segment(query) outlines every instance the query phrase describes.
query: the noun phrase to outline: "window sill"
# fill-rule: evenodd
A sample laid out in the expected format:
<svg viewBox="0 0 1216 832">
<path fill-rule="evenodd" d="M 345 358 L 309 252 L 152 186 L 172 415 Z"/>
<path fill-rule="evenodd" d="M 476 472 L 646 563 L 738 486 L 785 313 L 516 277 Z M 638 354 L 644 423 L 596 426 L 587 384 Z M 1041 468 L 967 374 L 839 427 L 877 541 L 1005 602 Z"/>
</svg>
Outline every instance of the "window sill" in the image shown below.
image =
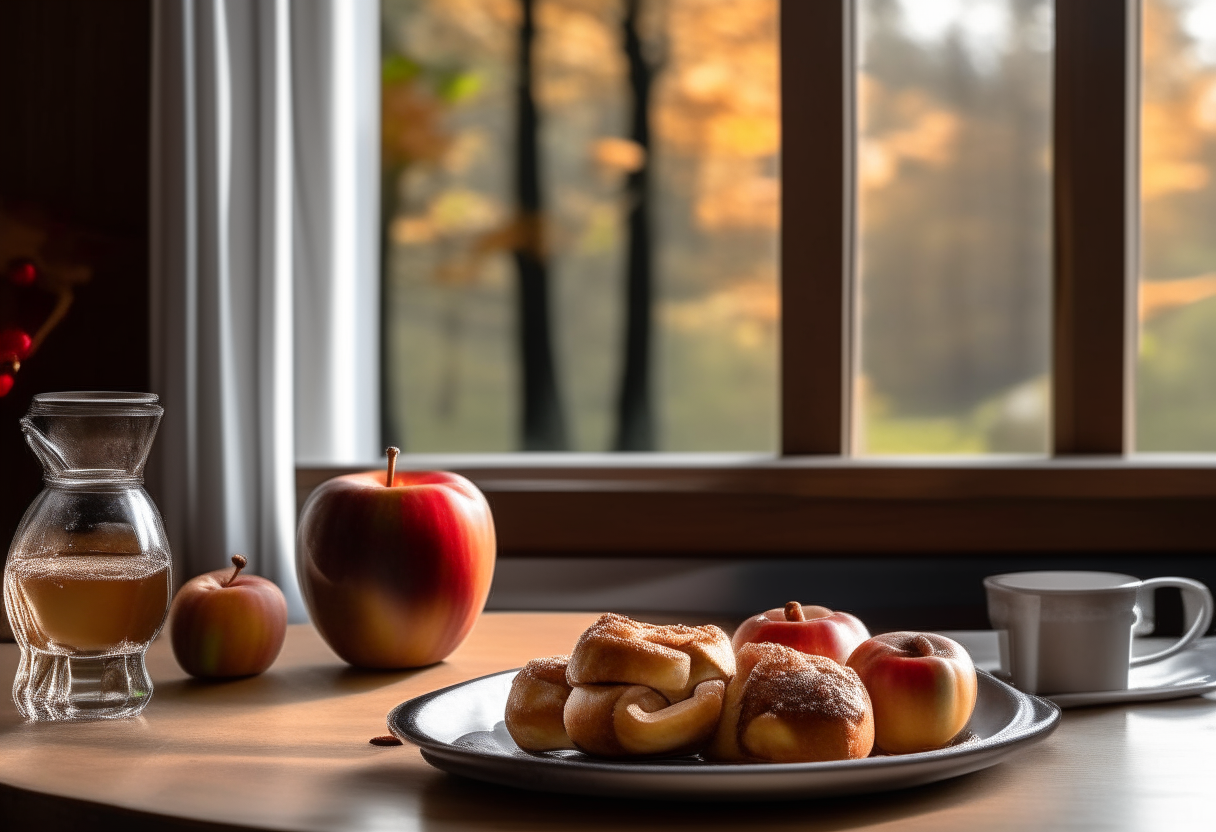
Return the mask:
<svg viewBox="0 0 1216 832">
<path fill-rule="evenodd" d="M 407 456 L 399 463 L 411 468 L 441 468 L 465 474 L 485 491 L 495 514 L 501 556 L 646 556 L 764 558 L 859 554 L 897 555 L 1007 553 L 1201 553 L 1216 547 L 1216 454 L 1069 457 L 896 458 L 774 457 L 754 454 L 504 454 Z M 298 467 L 297 494 L 300 505 L 315 486 L 329 477 L 369 467 Z"/>
</svg>

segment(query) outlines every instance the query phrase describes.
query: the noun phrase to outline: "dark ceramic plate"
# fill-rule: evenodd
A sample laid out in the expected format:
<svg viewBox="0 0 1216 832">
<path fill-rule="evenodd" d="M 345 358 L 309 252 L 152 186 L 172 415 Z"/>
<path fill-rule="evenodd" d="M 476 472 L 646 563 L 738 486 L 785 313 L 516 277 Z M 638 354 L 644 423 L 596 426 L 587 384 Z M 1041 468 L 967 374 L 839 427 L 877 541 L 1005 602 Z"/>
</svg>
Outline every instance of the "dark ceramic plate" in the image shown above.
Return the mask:
<svg viewBox="0 0 1216 832">
<path fill-rule="evenodd" d="M 537 791 L 666 799 L 729 800 L 799 799 L 895 790 L 955 777 L 997 764 L 1048 736 L 1058 725 L 1061 710 L 1053 703 L 1021 692 L 980 670 L 977 703 L 963 742 L 929 752 L 846 761 L 792 764 L 712 764 L 693 758 L 635 762 L 597 760 L 575 751 L 531 753 L 519 749 L 506 730 L 502 714 L 515 671 L 511 670 L 456 685 L 406 701 L 389 713 L 388 726 L 395 736 L 421 747 L 424 759 L 441 770 L 475 779 Z"/>
</svg>

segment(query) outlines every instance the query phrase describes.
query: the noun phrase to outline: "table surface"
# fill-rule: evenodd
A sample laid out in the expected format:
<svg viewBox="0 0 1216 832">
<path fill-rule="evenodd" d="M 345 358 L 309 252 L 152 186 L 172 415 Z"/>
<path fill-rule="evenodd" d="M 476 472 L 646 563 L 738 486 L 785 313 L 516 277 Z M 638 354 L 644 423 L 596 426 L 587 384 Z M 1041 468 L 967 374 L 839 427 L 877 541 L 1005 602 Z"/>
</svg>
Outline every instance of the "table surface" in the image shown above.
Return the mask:
<svg viewBox="0 0 1216 832">
<path fill-rule="evenodd" d="M 522 664 L 531 657 L 566 652 L 595 615 L 580 613 L 486 613 L 464 645 L 444 663 L 407 672 L 363 672 L 346 667 L 307 625 L 292 626 L 277 664 L 258 678 L 209 684 L 190 679 L 177 667 L 165 638 L 148 651 L 155 695 L 142 717 L 126 721 L 65 724 L 24 724 L 6 696 L 0 707 L 0 782 L 10 794 L 5 806 L 21 820 L 50 805 L 65 825 L 100 810 L 96 803 L 140 813 L 133 820 L 159 824 L 172 817 L 195 829 L 197 823 L 298 830 L 634 829 L 795 829 L 1004 830 L 1179 830 L 1216 828 L 1216 698 L 1202 698 L 1066 711 L 1060 728 L 1047 740 L 990 769 L 937 784 L 887 794 L 813 801 L 715 805 L 546 795 L 468 781 L 434 770 L 413 746 L 374 747 L 368 738 L 386 733 L 385 716 L 397 703 L 428 691 Z M 0 685 L 11 684 L 19 654 L 14 644 L 0 644 Z"/>
</svg>

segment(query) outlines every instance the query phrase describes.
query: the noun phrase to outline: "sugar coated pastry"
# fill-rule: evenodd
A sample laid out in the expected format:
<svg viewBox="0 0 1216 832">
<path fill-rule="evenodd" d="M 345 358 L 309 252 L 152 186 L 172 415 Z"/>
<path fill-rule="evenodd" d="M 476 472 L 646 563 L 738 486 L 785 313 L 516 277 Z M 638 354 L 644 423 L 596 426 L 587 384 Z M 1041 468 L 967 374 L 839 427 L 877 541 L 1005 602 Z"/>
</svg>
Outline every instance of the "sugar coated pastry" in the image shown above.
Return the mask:
<svg viewBox="0 0 1216 832">
<path fill-rule="evenodd" d="M 567 670 L 567 680 L 573 685 L 610 684 L 642 685 L 654 689 L 671 704 L 687 699 L 701 682 L 713 680 L 729 681 L 735 671 L 735 658 L 730 641 L 724 632 L 716 626 L 656 625 L 636 621 L 623 615 L 609 613 L 602 616 L 582 634 L 572 652 Z"/>
<path fill-rule="evenodd" d="M 866 690 L 856 672 L 825 657 L 809 655 L 777 643 L 745 644 L 738 653 L 736 675 L 727 687 L 722 715 L 715 736 L 705 752 L 706 759 L 741 762 L 811 762 L 864 758 L 870 754 L 874 741 L 873 709 Z"/>
<path fill-rule="evenodd" d="M 566 731 L 577 747 L 589 754 L 607 757 L 675 756 L 695 753 L 703 748 L 714 734 L 721 711 L 726 685 L 723 680 L 708 680 L 697 685 L 691 697 L 674 703 L 652 688 L 642 685 L 576 685 L 566 703 L 564 718 Z"/>
<path fill-rule="evenodd" d="M 566 682 L 568 655 L 532 659 L 515 677 L 508 698 L 505 713 L 505 723 L 508 731 L 518 746 L 526 751 L 543 751 L 575 748 L 564 727 L 563 712 L 572 687 Z"/>
</svg>

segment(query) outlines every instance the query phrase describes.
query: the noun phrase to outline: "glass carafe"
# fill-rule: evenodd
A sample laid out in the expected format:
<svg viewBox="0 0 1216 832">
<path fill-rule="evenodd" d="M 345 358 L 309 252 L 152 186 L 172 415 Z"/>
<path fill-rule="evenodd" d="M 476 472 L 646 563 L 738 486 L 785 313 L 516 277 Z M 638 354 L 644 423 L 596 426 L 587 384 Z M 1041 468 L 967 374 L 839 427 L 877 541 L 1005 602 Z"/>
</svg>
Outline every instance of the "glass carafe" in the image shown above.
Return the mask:
<svg viewBox="0 0 1216 832">
<path fill-rule="evenodd" d="M 155 395 L 134 393 L 74 392 L 35 395 L 27 416 L 20 421 L 27 441 L 44 467 L 44 489 L 26 511 L 13 540 L 4 573 L 5 606 L 22 654 L 12 693 L 21 715 L 32 720 L 69 720 L 131 717 L 140 713 L 150 700 L 153 686 L 145 668 L 144 653 L 164 622 L 171 596 L 171 557 L 160 515 L 142 485 L 144 465 L 163 411 Z"/>
</svg>

